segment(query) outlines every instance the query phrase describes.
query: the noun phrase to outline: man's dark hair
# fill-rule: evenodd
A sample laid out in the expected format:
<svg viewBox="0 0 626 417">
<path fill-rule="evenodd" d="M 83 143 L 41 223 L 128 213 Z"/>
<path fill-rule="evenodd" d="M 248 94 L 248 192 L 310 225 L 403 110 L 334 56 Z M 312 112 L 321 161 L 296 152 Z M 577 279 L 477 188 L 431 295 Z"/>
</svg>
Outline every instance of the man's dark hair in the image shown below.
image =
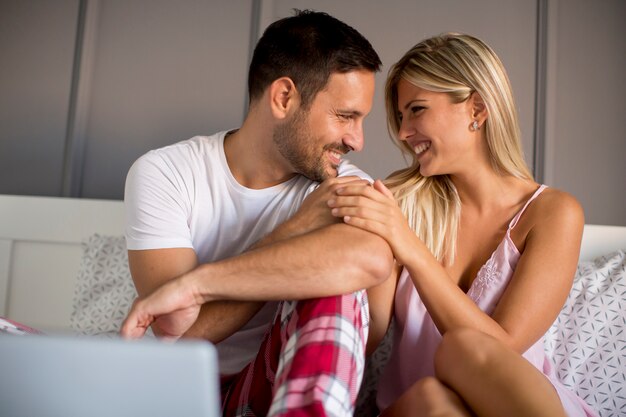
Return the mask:
<svg viewBox="0 0 626 417">
<path fill-rule="evenodd" d="M 255 48 L 250 66 L 248 78 L 248 89 L 250 102 L 261 97 L 264 91 L 272 82 L 281 77 L 289 77 L 294 83 L 300 94 L 302 107 L 308 108 L 316 94 L 325 87 L 332 73 L 344 73 L 357 70 L 379 71 L 382 64 L 379 57 L 367 39 L 352 27 L 325 13 L 307 10 L 301 11 L 295 9 L 295 15 L 277 21 L 268 26 Z"/>
</svg>

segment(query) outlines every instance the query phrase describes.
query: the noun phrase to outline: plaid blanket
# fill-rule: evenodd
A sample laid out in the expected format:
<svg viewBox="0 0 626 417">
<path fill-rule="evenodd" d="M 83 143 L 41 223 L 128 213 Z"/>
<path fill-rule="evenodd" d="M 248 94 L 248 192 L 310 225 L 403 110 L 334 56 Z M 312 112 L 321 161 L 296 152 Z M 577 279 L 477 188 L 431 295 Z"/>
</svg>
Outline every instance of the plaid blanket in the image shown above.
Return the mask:
<svg viewBox="0 0 626 417">
<path fill-rule="evenodd" d="M 367 298 L 365 290 L 348 295 L 300 301 L 285 301 L 281 303 L 274 321 L 265 336 L 257 357 L 237 375 L 222 379 L 223 416 L 352 416 L 364 369 L 366 344 L 369 322 Z"/>
<path fill-rule="evenodd" d="M 4 317 L 0 317 L 0 334 L 22 335 L 31 334 L 43 334 L 43 332 L 25 325 L 21 323 L 14 321 Z"/>
</svg>

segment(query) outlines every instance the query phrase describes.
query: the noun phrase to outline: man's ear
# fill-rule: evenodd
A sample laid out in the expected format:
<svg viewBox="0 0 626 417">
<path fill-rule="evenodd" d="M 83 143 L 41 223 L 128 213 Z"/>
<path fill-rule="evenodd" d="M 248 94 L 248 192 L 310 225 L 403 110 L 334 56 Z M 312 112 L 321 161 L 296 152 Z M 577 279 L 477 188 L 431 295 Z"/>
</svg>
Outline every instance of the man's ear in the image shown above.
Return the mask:
<svg viewBox="0 0 626 417">
<path fill-rule="evenodd" d="M 269 95 L 271 111 L 275 118 L 279 119 L 283 119 L 289 115 L 289 113 L 299 105 L 300 99 L 299 94 L 293 81 L 288 77 L 281 77 L 270 84 L 269 89 Z"/>
<path fill-rule="evenodd" d="M 477 121 L 480 127 L 482 126 L 488 117 L 488 112 L 484 101 L 481 96 L 478 92 L 473 92 L 470 97 L 470 101 L 472 113 L 472 119 Z"/>
</svg>

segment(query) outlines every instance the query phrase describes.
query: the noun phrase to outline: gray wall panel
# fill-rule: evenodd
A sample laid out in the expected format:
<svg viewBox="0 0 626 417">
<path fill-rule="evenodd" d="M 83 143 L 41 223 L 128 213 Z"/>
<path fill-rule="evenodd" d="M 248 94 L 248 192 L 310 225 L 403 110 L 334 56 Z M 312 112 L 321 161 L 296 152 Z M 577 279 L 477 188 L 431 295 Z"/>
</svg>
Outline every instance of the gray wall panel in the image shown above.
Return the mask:
<svg viewBox="0 0 626 417">
<path fill-rule="evenodd" d="M 251 1 L 211 1 L 189 0 L 182 2 L 142 0 L 126 1 L 107 0 L 100 3 L 99 19 L 91 88 L 91 101 L 85 136 L 84 173 L 82 187 L 82 197 L 122 198 L 123 185 L 128 168 L 137 157 L 150 149 L 179 141 L 198 134 L 209 134 L 215 131 L 238 126 L 242 121 L 246 98 L 246 80 L 250 33 Z"/>
<path fill-rule="evenodd" d="M 527 163 L 532 167 L 534 114 L 536 19 L 536 3 L 530 1 L 522 2 L 515 0 L 478 0 L 470 2 L 455 0 L 398 0 L 391 3 L 374 0 L 361 0 L 357 2 L 338 2 L 331 0 L 275 0 L 272 19 L 290 15 L 292 8 L 304 9 L 309 8 L 330 13 L 354 27 L 368 38 L 381 57 L 384 65 L 383 70 L 377 77 L 376 95 L 373 109 L 365 124 L 366 144 L 364 151 L 358 154 L 351 154 L 350 159 L 375 177 L 383 178 L 393 171 L 406 165 L 398 150 L 391 143 L 387 132 L 384 104 L 384 82 L 388 70 L 409 48 L 424 38 L 447 31 L 467 32 L 481 38 L 494 48 L 507 67 L 517 101 Z"/>
<path fill-rule="evenodd" d="M 577 197 L 584 207 L 587 223 L 626 225 L 626 122 L 624 100 L 626 96 L 626 3 L 622 0 L 606 0 L 595 2 L 588 0 L 557 1 L 552 20 L 556 26 L 555 59 L 552 117 L 548 118 L 553 136 L 548 136 L 547 140 L 551 141 L 547 163 L 549 177 L 554 186 L 566 190 Z"/>
<path fill-rule="evenodd" d="M 0 192 L 8 194 L 47 195 L 59 195 L 61 188 L 65 139 L 74 53 L 74 45 L 78 11 L 78 0 L 41 1 L 1 0 L 0 8 Z"/>
<path fill-rule="evenodd" d="M 291 8 L 310 8 L 327 11 L 354 26 L 369 38 L 384 62 L 383 72 L 378 75 L 374 109 L 366 122 L 366 150 L 349 158 L 378 178 L 405 164 L 398 150 L 391 146 L 386 129 L 383 101 L 383 83 L 390 65 L 419 39 L 448 30 L 465 31 L 485 39 L 498 52 L 509 72 L 517 100 L 527 161 L 532 164 L 535 102 L 537 3 L 547 5 L 545 131 L 536 151 L 542 156 L 546 183 L 574 194 L 583 203 L 589 223 L 626 224 L 626 163 L 626 124 L 622 115 L 626 67 L 626 3 L 622 0 L 542 0 L 521 2 L 516 0 L 397 0 L 391 3 L 374 0 L 236 0 L 127 0 L 0 0 L 0 193 L 61 195 L 63 186 L 76 196 L 121 199 L 124 180 L 130 164 L 145 151 L 190 137 L 240 125 L 246 105 L 246 75 L 252 37 L 274 19 L 292 14 Z M 80 4 L 87 5 L 86 35 L 79 76 L 72 74 Z M 63 180 L 64 153 L 72 158 L 71 181 Z M 77 109 L 67 134 L 69 103 L 76 103 Z M 72 101 L 70 96 L 73 78 L 78 88 Z M 259 27 L 254 23 L 254 11 L 260 12 Z M 64 150 L 67 135 L 73 147 Z"/>
</svg>

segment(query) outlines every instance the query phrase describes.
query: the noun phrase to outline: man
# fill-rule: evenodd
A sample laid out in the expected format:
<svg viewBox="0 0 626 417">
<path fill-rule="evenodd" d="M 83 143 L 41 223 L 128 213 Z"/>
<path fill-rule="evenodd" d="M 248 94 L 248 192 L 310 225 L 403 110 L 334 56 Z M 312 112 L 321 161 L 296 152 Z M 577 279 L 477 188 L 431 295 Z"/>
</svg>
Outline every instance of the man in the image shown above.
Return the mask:
<svg viewBox="0 0 626 417">
<path fill-rule="evenodd" d="M 270 24 L 255 48 L 248 79 L 250 109 L 240 129 L 207 137 L 197 137 L 145 154 L 132 167 L 127 177 L 125 201 L 128 208 L 127 242 L 131 272 L 140 297 L 121 331 L 127 337 L 138 337 L 151 325 L 157 337 L 203 337 L 217 344 L 224 381 L 224 414 L 229 415 L 265 415 L 273 398 L 271 415 L 285 415 L 305 410 L 314 414 L 351 415 L 362 375 L 364 342 L 367 338 L 368 302 L 362 289 L 378 285 L 389 276 L 393 259 L 389 248 L 381 238 L 335 221 L 325 203 L 342 183 L 370 178 L 341 158 L 350 151 L 360 151 L 363 146 L 362 121 L 371 109 L 374 91 L 374 73 L 380 69 L 380 60 L 368 41 L 354 29 L 327 14 L 306 11 Z M 174 294 L 176 298 L 201 302 L 182 310 L 164 299 Z M 198 298 L 196 282 L 211 283 L 212 296 Z M 301 335 L 303 331 L 329 343 L 314 343 Z M 263 303 L 269 300 L 308 300 L 299 302 Z M 304 371 L 302 365 L 316 355 L 315 362 Z M 273 327 L 267 330 L 275 315 Z"/>
</svg>

